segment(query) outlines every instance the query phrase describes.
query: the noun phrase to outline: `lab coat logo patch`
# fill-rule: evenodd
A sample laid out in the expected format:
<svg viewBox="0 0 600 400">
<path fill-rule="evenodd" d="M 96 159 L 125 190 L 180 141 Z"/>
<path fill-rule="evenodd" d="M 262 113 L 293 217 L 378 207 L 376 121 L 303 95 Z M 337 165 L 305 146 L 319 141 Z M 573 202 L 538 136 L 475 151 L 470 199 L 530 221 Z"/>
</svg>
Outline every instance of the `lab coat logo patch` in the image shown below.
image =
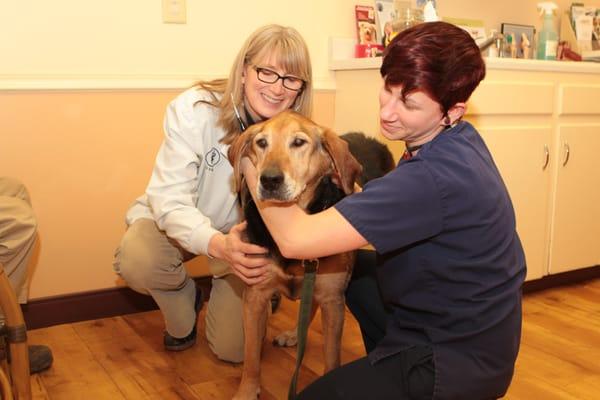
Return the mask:
<svg viewBox="0 0 600 400">
<path fill-rule="evenodd" d="M 207 165 L 211 168 L 212 168 L 220 162 L 221 158 L 221 154 L 218 150 L 213 147 L 206 153 L 205 157 L 205 161 Z"/>
</svg>

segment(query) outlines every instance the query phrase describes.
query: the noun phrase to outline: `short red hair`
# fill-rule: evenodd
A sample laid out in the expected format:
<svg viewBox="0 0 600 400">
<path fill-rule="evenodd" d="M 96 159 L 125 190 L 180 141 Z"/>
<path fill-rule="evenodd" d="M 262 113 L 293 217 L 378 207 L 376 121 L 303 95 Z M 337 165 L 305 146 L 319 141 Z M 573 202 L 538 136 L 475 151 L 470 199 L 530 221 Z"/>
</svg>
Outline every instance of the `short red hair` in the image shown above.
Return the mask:
<svg viewBox="0 0 600 400">
<path fill-rule="evenodd" d="M 384 80 L 386 87 L 401 85 L 403 97 L 417 90 L 423 91 L 434 100 L 439 103 L 444 114 L 456 103 L 467 101 L 480 82 L 485 76 L 485 64 L 478 46 L 466 31 L 451 24 L 443 22 L 430 22 L 416 25 L 399 33 L 385 49 L 380 73 Z"/>
</svg>

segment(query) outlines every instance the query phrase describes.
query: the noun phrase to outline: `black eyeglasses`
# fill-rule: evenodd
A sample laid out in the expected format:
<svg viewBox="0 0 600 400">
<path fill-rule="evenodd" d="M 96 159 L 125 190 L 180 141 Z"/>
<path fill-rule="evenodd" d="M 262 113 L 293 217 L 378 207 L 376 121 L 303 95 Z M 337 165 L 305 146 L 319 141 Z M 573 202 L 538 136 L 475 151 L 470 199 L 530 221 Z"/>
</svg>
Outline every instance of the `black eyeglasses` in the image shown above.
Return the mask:
<svg viewBox="0 0 600 400">
<path fill-rule="evenodd" d="M 257 73 L 257 78 L 262 82 L 271 84 L 275 83 L 280 79 L 282 80 L 283 86 L 287 89 L 294 91 L 301 91 L 304 87 L 306 83 L 303 79 L 293 76 L 288 75 L 284 76 L 279 75 L 278 73 L 269 69 L 255 66 L 253 67 Z"/>
</svg>

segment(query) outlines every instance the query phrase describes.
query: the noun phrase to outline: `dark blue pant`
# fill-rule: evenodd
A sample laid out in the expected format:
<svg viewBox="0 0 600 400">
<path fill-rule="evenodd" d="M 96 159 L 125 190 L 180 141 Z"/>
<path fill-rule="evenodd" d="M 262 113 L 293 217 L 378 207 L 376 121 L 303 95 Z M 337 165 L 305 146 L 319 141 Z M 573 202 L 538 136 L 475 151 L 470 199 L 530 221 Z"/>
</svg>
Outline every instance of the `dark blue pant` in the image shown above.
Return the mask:
<svg viewBox="0 0 600 400">
<path fill-rule="evenodd" d="M 367 354 L 371 352 L 379 341 L 384 337 L 389 313 L 385 308 L 382 300 L 375 274 L 376 266 L 376 252 L 367 250 L 358 251 L 353 273 L 346 292 L 346 304 L 359 323 Z"/>
<path fill-rule="evenodd" d="M 434 368 L 431 348 L 422 346 L 414 346 L 372 364 L 366 356 L 330 372 L 312 383 L 299 394 L 298 399 L 326 399 L 330 400 L 343 399 L 375 399 L 379 400 L 394 399 L 431 399 L 434 381 Z M 388 313 L 383 304 L 375 275 L 375 252 L 362 250 L 358 254 L 353 274 L 346 293 L 346 304 L 359 323 L 367 353 L 374 349 L 376 345 L 385 335 Z"/>
</svg>

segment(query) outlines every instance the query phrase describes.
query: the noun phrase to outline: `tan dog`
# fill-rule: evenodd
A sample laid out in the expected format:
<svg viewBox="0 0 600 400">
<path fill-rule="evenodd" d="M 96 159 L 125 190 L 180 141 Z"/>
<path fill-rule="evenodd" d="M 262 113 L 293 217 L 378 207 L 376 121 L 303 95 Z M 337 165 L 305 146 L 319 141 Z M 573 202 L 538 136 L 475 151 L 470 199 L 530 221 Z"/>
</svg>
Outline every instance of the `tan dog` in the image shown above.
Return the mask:
<svg viewBox="0 0 600 400">
<path fill-rule="evenodd" d="M 348 150 L 348 145 L 333 132 L 292 111 L 286 111 L 269 120 L 253 126 L 246 130 L 231 146 L 228 153 L 229 159 L 234 167 L 234 174 L 245 217 L 248 221 L 248 237 L 251 242 L 267 247 L 271 250 L 272 263 L 268 279 L 258 284 L 247 287 L 244 294 L 243 319 L 245 335 L 245 359 L 241 383 L 234 399 L 256 399 L 260 391 L 260 356 L 272 294 L 278 291 L 291 298 L 299 298 L 303 277 L 303 269 L 299 260 L 290 260 L 282 257 L 265 227 L 245 184 L 240 175 L 240 160 L 247 155 L 257 169 L 259 181 L 256 195 L 258 199 L 276 202 L 293 202 L 309 212 L 316 212 L 328 207 L 345 195 L 353 192 L 355 182 L 362 168 Z M 321 306 L 324 343 L 325 372 L 340 366 L 340 345 L 342 333 L 345 300 L 344 295 L 351 273 L 355 253 L 344 253 L 320 259 L 314 291 L 312 318 L 317 306 Z M 275 340 L 281 345 L 294 345 L 296 341 L 296 331 L 283 333 Z M 341 189 L 334 184 L 334 180 L 341 185 Z"/>
</svg>

